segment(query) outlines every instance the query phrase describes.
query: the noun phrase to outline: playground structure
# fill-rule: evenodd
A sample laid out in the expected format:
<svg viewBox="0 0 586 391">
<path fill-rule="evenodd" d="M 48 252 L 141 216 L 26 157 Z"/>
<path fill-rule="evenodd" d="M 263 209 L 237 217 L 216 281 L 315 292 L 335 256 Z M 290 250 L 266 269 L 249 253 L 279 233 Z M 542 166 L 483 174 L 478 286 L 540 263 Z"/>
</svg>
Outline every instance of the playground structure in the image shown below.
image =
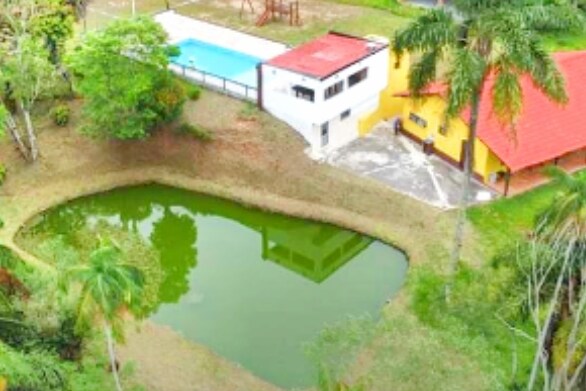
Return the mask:
<svg viewBox="0 0 586 391">
<path fill-rule="evenodd" d="M 299 14 L 299 0 L 292 1 L 287 4 L 285 4 L 283 0 L 265 0 L 265 7 L 263 12 L 256 21 L 256 26 L 261 27 L 272 21 L 282 21 L 287 17 L 290 26 L 298 26 L 301 24 Z"/>
</svg>

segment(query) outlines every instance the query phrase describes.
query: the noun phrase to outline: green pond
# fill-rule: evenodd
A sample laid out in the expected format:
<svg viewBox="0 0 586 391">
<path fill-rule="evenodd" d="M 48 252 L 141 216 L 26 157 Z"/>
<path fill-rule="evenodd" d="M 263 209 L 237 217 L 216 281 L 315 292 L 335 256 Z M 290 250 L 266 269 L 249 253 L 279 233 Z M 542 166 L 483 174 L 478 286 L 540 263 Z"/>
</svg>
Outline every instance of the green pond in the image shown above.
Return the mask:
<svg viewBox="0 0 586 391">
<path fill-rule="evenodd" d="M 400 290 L 407 271 L 407 260 L 402 252 L 368 237 L 332 226 L 260 211 L 216 198 L 160 185 L 147 185 L 120 189 L 79 199 L 53 209 L 36 219 L 27 230 L 28 234 L 48 236 L 61 235 L 65 238 L 82 227 L 90 228 L 105 224 L 137 232 L 159 252 L 164 278 L 159 294 L 160 303 L 151 321 L 169 326 L 188 339 L 208 346 L 212 350 L 272 383 L 287 388 L 311 386 L 316 382 L 315 368 L 304 353 L 304 347 L 311 342 L 326 325 L 342 321 L 349 316 L 369 315 L 377 319 L 383 304 Z"/>
</svg>

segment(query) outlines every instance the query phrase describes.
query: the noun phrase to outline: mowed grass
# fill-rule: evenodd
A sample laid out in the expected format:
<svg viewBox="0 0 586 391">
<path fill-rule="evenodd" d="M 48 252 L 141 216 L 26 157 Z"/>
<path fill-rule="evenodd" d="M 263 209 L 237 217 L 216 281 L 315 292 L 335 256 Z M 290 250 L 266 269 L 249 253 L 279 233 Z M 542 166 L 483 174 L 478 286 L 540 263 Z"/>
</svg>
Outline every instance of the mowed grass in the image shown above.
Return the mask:
<svg viewBox="0 0 586 391">
<path fill-rule="evenodd" d="M 289 26 L 287 19 L 270 23 L 258 28 L 255 23 L 264 8 L 264 1 L 252 0 L 254 8 L 254 13 L 246 6 L 241 17 L 240 12 L 240 1 L 228 0 L 221 1 L 213 0 L 201 0 L 194 2 L 174 0 L 170 2 L 171 8 L 184 15 L 189 16 L 219 24 L 248 33 L 283 42 L 292 45 L 296 45 L 333 30 L 361 36 L 368 34 L 376 34 L 392 38 L 396 30 L 406 25 L 412 19 L 408 17 L 394 15 L 393 10 L 342 4 L 337 1 L 300 1 L 300 7 L 301 26 Z M 101 27 L 114 18 L 130 16 L 131 10 L 130 3 L 124 1 L 116 3 L 104 0 L 97 0 L 91 3 L 87 21 L 88 29 L 93 29 Z M 164 1 L 154 0 L 137 0 L 136 7 L 139 14 L 152 14 L 166 10 Z M 413 7 L 398 6 L 408 11 Z"/>
<path fill-rule="evenodd" d="M 479 234 L 484 249 L 488 251 L 490 255 L 505 247 L 514 243 L 530 233 L 539 214 L 552 203 L 556 196 L 562 189 L 555 184 L 550 183 L 517 196 L 509 198 L 503 198 L 485 205 L 469 208 L 467 215 Z M 574 174 L 586 178 L 586 170 Z"/>
</svg>

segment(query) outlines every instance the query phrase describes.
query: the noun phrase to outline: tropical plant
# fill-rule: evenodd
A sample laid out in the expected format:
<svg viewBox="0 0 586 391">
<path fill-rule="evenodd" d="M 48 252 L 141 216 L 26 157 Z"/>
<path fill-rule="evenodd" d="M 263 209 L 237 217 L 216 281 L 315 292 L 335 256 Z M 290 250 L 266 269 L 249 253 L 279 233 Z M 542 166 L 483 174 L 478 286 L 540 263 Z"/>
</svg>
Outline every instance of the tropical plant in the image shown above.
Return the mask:
<svg viewBox="0 0 586 391">
<path fill-rule="evenodd" d="M 76 77 L 77 87 L 84 96 L 84 114 L 87 121 L 84 132 L 93 135 L 106 136 L 122 139 L 133 139 L 146 137 L 152 129 L 160 123 L 177 116 L 185 100 L 183 88 L 174 88 L 176 81 L 171 77 L 167 67 L 169 60 L 168 55 L 175 52 L 176 48 L 166 45 L 166 34 L 160 25 L 150 18 L 140 17 L 129 20 L 117 20 L 103 30 L 86 35 L 69 57 L 68 62 Z"/>
<path fill-rule="evenodd" d="M 558 195 L 539 217 L 536 223 L 535 237 L 532 243 L 531 262 L 527 272 L 528 301 L 537 335 L 536 352 L 528 386 L 529 391 L 534 388 L 539 373 L 541 373 L 545 390 L 577 390 L 586 385 L 586 177 L 579 175 L 570 175 L 556 167 L 550 167 L 547 172 L 552 177 L 554 184 L 561 189 Z"/>
<path fill-rule="evenodd" d="M 450 9 L 440 8 L 428 11 L 395 36 L 394 51 L 399 57 L 407 50 L 421 55 L 411 67 L 409 78 L 409 88 L 416 98 L 420 98 L 426 87 L 438 78 L 445 79 L 447 101 L 446 120 L 459 115 L 469 106 L 469 135 L 465 150 L 464 172 L 465 178 L 462 191 L 449 270 L 449 275 L 454 275 L 459 263 L 464 234 L 465 212 L 469 199 L 474 166 L 474 156 L 478 118 L 485 85 L 489 78 L 494 78 L 494 87 L 489 92 L 494 113 L 509 130 L 514 138 L 514 124 L 522 109 L 523 99 L 520 78 L 525 75 L 548 97 L 554 101 L 564 103 L 567 99 L 563 77 L 550 56 L 541 46 L 538 30 L 569 28 L 579 24 L 575 10 L 565 6 L 528 5 L 526 1 L 474 0 L 454 0 Z M 450 282 L 446 287 L 446 296 L 449 300 Z M 439 68 L 444 67 L 445 71 L 440 75 Z"/>
<path fill-rule="evenodd" d="M 77 308 L 78 328 L 83 331 L 91 322 L 101 321 L 106 339 L 111 369 L 117 390 L 122 390 L 114 347 L 114 335 L 122 335 L 120 324 L 124 311 L 134 312 L 140 302 L 141 293 L 143 286 L 143 278 L 140 270 L 121 261 L 121 252 L 115 245 L 105 243 L 90 254 L 87 264 L 71 267 L 65 274 L 65 286 L 72 286 L 68 282 L 78 282 L 80 291 Z"/>
</svg>

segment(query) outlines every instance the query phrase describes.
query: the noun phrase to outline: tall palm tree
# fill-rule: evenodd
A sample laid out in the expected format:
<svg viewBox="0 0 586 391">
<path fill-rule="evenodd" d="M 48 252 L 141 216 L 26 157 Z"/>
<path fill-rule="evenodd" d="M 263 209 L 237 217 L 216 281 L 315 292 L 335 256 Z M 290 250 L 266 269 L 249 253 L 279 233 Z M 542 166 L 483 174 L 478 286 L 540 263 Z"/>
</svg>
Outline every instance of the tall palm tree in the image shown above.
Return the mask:
<svg viewBox="0 0 586 391">
<path fill-rule="evenodd" d="M 419 54 L 419 58 L 410 68 L 409 87 L 415 97 L 420 97 L 429 84 L 440 78 L 445 81 L 447 105 L 446 120 L 460 115 L 465 108 L 469 108 L 469 137 L 465 149 L 464 173 L 465 179 L 462 190 L 452 252 L 449 267 L 450 280 L 458 268 L 463 240 L 466 208 L 469 200 L 474 163 L 474 151 L 479 113 L 485 85 L 489 77 L 494 78 L 494 85 L 490 93 L 494 113 L 514 134 L 514 124 L 522 108 L 522 94 L 520 78 L 525 75 L 531 78 L 535 86 L 553 101 L 564 103 L 567 99 L 563 77 L 550 56 L 540 44 L 538 30 L 554 30 L 579 26 L 578 15 L 566 6 L 529 5 L 527 0 L 454 0 L 450 9 L 444 7 L 433 9 L 418 18 L 406 28 L 397 33 L 394 40 L 394 50 L 400 60 L 401 54 L 407 51 Z M 451 281 L 446 285 L 446 296 L 449 300 Z M 439 68 L 446 70 L 440 75 Z"/>
<path fill-rule="evenodd" d="M 81 291 L 78 304 L 78 319 L 81 324 L 98 320 L 102 323 L 103 328 L 106 339 L 111 369 L 117 390 L 122 391 L 114 348 L 114 328 L 120 323 L 123 312 L 127 310 L 132 311 L 137 308 L 142 289 L 144 285 L 141 271 L 134 267 L 121 262 L 121 251 L 116 247 L 109 244 L 102 244 L 99 248 L 91 253 L 87 263 L 69 269 L 66 273 L 67 281 L 79 282 Z"/>
</svg>

